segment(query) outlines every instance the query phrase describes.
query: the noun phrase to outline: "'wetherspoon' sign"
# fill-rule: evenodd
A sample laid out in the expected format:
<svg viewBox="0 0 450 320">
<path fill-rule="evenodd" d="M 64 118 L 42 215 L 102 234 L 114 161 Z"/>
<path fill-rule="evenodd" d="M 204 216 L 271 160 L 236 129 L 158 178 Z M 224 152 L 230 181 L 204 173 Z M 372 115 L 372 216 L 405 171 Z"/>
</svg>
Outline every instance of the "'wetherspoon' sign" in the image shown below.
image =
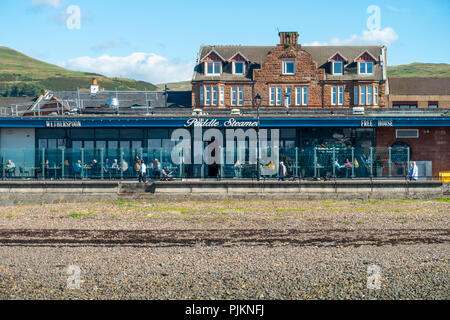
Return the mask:
<svg viewBox="0 0 450 320">
<path fill-rule="evenodd" d="M 205 119 L 191 118 L 186 121 L 186 122 L 184 126 L 187 127 L 207 127 L 211 128 L 220 127 L 221 122 L 217 119 Z M 232 118 L 227 120 L 226 120 L 222 123 L 224 127 L 229 127 L 233 128 L 238 127 L 257 127 L 258 123 L 257 121 L 237 121 L 236 119 Z"/>
<path fill-rule="evenodd" d="M 77 127 L 81 127 L 81 121 L 46 121 L 46 127 L 55 128 L 68 128 Z"/>
</svg>

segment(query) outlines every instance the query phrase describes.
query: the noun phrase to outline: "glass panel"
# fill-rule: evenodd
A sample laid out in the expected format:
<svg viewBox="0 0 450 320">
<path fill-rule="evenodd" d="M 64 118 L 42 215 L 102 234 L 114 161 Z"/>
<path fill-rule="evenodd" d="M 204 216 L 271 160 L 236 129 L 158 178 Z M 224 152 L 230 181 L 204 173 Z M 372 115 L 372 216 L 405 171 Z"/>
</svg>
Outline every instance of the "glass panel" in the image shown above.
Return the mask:
<svg viewBox="0 0 450 320">
<path fill-rule="evenodd" d="M 243 74 L 244 70 L 243 69 L 244 64 L 241 62 L 235 62 L 235 73 L 238 74 Z"/>
<path fill-rule="evenodd" d="M 47 148 L 47 139 L 39 139 L 39 140 L 38 144 L 39 148 L 43 149 L 41 148 Z"/>
<path fill-rule="evenodd" d="M 366 87 L 364 86 L 360 86 L 360 103 L 361 105 L 365 105 L 365 100 L 366 98 L 365 93 Z"/>
<path fill-rule="evenodd" d="M 73 139 L 94 139 L 94 129 L 71 129 L 70 132 L 70 137 Z"/>
<path fill-rule="evenodd" d="M 106 148 L 106 141 L 96 141 L 96 147 L 97 149 Z"/>
<path fill-rule="evenodd" d="M 362 74 L 366 73 L 366 64 L 362 62 L 360 64 L 360 73 Z"/>
<path fill-rule="evenodd" d="M 372 100 L 373 98 L 372 93 L 373 87 L 371 86 L 367 86 L 367 105 L 371 105 L 373 104 L 373 100 Z"/>
<path fill-rule="evenodd" d="M 373 64 L 374 63 L 371 62 L 367 63 L 367 73 L 373 73 Z"/>
<path fill-rule="evenodd" d="M 282 97 L 281 98 L 282 94 L 282 88 L 280 87 L 278 87 L 276 88 L 277 92 L 277 99 L 276 103 L 277 105 L 281 105 Z"/>
<path fill-rule="evenodd" d="M 118 139 L 119 137 L 119 130 L 117 129 L 105 129 L 101 128 L 103 129 L 95 129 L 95 135 L 96 139 Z"/>
<path fill-rule="evenodd" d="M 130 141 L 120 141 L 120 148 L 127 149 L 131 148 L 130 147 Z"/>
<path fill-rule="evenodd" d="M 308 87 L 304 87 L 303 90 L 303 105 L 308 105 L 309 102 L 307 101 L 309 100 L 308 95 Z"/>
<path fill-rule="evenodd" d="M 334 62 L 334 74 L 342 74 L 342 62 Z"/>
<path fill-rule="evenodd" d="M 213 72 L 213 64 L 212 62 L 208 62 L 207 65 L 207 72 L 208 74 L 212 74 Z"/>
<path fill-rule="evenodd" d="M 244 95 L 244 91 L 243 87 L 238 87 L 239 93 L 239 105 L 242 106 L 243 104 Z"/>
<path fill-rule="evenodd" d="M 77 150 L 81 149 L 83 145 L 82 146 L 82 141 L 72 141 L 72 149 Z"/>
<path fill-rule="evenodd" d="M 213 94 L 212 105 L 216 105 L 215 106 L 217 105 L 218 93 L 218 87 L 212 87 L 213 91 Z"/>
<path fill-rule="evenodd" d="M 207 86 L 206 89 L 206 104 L 208 107 L 211 103 L 211 87 Z"/>
</svg>

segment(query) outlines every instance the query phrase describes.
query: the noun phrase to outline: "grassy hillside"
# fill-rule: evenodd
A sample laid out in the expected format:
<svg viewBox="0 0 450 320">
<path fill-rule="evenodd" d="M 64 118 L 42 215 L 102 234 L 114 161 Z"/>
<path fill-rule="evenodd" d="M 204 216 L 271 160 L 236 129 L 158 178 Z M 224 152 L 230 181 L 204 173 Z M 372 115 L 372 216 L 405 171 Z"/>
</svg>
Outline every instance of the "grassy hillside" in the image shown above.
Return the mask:
<svg viewBox="0 0 450 320">
<path fill-rule="evenodd" d="M 191 90 L 192 86 L 191 85 L 191 81 L 180 81 L 182 82 L 177 82 L 162 84 L 158 84 L 157 86 L 160 90 L 164 90 L 165 86 L 166 84 L 170 90 L 179 91 L 187 91 Z"/>
<path fill-rule="evenodd" d="M 72 91 L 78 88 L 83 89 L 88 89 L 93 77 L 98 79 L 99 85 L 107 90 L 113 90 L 117 88 L 119 90 L 155 90 L 156 86 L 147 82 L 121 78 L 109 78 L 98 74 L 72 71 L 34 59 L 14 50 L 0 46 L 0 96 L 18 96 L 23 95 L 32 96 L 38 94 L 42 88 L 57 91 L 67 90 Z"/>
<path fill-rule="evenodd" d="M 446 64 L 420 63 L 411 63 L 413 64 L 394 66 L 388 67 L 388 76 L 391 77 L 450 77 L 450 64 Z"/>
</svg>

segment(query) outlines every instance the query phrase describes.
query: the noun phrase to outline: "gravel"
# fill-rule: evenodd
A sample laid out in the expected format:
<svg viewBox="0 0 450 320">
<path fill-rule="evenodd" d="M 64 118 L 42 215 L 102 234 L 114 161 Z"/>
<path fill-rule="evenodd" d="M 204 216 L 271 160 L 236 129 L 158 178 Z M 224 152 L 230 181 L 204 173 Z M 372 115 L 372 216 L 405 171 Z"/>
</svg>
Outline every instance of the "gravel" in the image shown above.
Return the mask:
<svg viewBox="0 0 450 320">
<path fill-rule="evenodd" d="M 129 202 L 6 207 L 0 208 L 0 299 L 449 299 L 449 203 L 445 201 L 413 201 L 387 202 L 275 201 L 152 203 Z M 80 268 L 80 289 L 68 285 L 68 269 L 71 265 Z M 372 279 L 374 265 L 380 269 L 379 282 L 367 281 Z"/>
</svg>

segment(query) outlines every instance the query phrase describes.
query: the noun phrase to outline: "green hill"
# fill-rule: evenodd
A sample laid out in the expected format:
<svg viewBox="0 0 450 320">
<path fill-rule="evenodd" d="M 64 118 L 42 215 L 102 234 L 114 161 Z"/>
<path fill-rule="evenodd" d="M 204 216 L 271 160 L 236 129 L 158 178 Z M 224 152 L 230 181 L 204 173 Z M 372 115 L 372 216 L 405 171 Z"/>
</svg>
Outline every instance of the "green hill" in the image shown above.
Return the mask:
<svg viewBox="0 0 450 320">
<path fill-rule="evenodd" d="M 158 89 L 160 90 L 164 90 L 166 84 L 170 90 L 179 91 L 190 91 L 192 88 L 191 82 L 190 80 L 188 81 L 175 82 L 169 83 L 157 84 Z"/>
<path fill-rule="evenodd" d="M 411 63 L 413 64 L 394 66 L 388 67 L 388 76 L 391 77 L 450 77 L 450 64 L 440 63 L 441 64 L 427 63 Z"/>
<path fill-rule="evenodd" d="M 109 78 L 98 74 L 73 71 L 34 59 L 14 50 L 0 46 L 0 96 L 34 96 L 38 95 L 42 89 L 46 89 L 56 91 L 73 91 L 79 89 L 88 89 L 93 77 L 97 78 L 100 86 L 106 90 L 129 90 L 133 91 L 138 90 L 157 90 L 156 86 L 150 83 L 143 81 L 139 81 L 123 78 Z"/>
</svg>

